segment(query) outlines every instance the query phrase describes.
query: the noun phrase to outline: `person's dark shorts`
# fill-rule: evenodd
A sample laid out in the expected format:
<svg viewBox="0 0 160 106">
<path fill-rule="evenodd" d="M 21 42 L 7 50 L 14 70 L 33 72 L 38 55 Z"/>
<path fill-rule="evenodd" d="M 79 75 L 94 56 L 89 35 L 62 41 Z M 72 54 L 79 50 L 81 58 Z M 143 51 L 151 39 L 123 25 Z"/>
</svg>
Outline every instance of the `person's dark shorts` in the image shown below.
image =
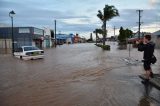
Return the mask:
<svg viewBox="0 0 160 106">
<path fill-rule="evenodd" d="M 143 64 L 145 71 L 147 70 L 150 70 L 151 68 L 151 62 L 149 61 L 144 61 L 144 66 Z"/>
</svg>

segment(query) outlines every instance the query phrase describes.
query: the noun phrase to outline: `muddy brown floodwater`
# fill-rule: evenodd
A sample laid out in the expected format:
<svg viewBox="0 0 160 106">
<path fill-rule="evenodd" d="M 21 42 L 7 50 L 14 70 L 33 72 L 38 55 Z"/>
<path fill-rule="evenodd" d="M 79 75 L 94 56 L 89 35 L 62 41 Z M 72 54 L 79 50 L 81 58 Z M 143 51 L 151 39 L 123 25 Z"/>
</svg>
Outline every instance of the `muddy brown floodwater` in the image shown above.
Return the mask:
<svg viewBox="0 0 160 106">
<path fill-rule="evenodd" d="M 108 42 L 111 46 L 111 51 L 104 51 L 97 47 L 93 44 L 79 44 L 58 46 L 57 48 L 45 49 L 45 57 L 44 59 L 24 61 L 25 60 L 20 60 L 9 55 L 0 55 L 0 106 L 160 106 L 160 91 L 150 87 L 150 93 L 147 95 L 145 92 L 145 87 L 141 84 L 140 79 L 138 75 L 144 73 L 142 63 L 136 60 L 142 60 L 142 53 L 137 52 L 137 50 L 132 48 L 131 53 L 132 64 L 129 64 L 127 60 L 129 54 L 128 50 L 117 50 L 117 44 L 113 42 Z M 155 54 L 159 60 L 156 64 L 152 66 L 155 73 L 160 73 L 160 68 L 159 64 L 160 56 L 160 50 L 156 50 Z"/>
</svg>

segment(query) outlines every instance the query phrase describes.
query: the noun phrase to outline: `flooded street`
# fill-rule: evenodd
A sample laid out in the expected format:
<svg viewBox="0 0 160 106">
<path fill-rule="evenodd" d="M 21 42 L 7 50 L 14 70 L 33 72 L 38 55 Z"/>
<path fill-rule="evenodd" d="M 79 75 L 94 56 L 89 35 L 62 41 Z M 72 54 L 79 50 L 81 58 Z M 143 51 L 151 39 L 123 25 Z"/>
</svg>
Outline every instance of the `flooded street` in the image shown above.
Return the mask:
<svg viewBox="0 0 160 106">
<path fill-rule="evenodd" d="M 9 55 L 0 55 L 0 106 L 160 106 L 160 92 L 154 88 L 150 88 L 151 90 L 149 96 L 146 96 L 144 87 L 141 83 L 141 79 L 137 76 L 143 73 L 143 66 L 141 62 L 139 62 L 142 58 L 142 54 L 135 49 L 131 48 L 131 58 L 132 64 L 127 63 L 127 59 L 129 56 L 129 50 L 117 50 L 117 44 L 113 42 L 108 42 L 111 46 L 111 51 L 104 51 L 93 44 L 79 44 L 69 45 L 57 46 L 57 48 L 45 49 L 45 57 L 44 59 L 24 61 L 25 60 L 20 60 Z M 160 50 L 156 50 L 155 53 L 158 59 L 158 62 L 152 66 L 154 73 L 160 73 Z"/>
</svg>

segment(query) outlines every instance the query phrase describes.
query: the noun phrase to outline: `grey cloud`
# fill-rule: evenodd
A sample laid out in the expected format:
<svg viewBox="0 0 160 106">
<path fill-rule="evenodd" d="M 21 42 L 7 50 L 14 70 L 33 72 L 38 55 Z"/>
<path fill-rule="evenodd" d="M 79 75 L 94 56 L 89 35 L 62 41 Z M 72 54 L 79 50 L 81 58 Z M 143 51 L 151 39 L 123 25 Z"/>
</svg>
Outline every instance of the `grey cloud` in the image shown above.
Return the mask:
<svg viewBox="0 0 160 106">
<path fill-rule="evenodd" d="M 57 20 L 57 30 L 62 31 L 71 31 L 72 28 L 72 31 L 80 32 L 84 32 L 93 31 L 96 27 L 97 29 L 97 26 L 92 24 L 67 24 L 63 22 Z"/>
<path fill-rule="evenodd" d="M 29 8 L 28 6 L 24 5 L 23 9 L 20 2 L 19 5 L 18 3 L 10 2 L 11 3 L 7 2 L 3 2 L 3 4 L 7 4 L 7 6 L 18 5 L 15 11 L 16 13 L 15 20 L 15 24 L 20 25 L 29 25 L 27 24 L 36 25 L 40 25 L 40 26 L 44 24 L 49 24 L 49 26 L 51 22 L 55 19 L 62 19 L 79 18 L 88 18 L 85 16 L 78 16 L 73 13 L 69 11 L 61 11 L 51 10 L 40 8 L 31 7 Z M 1 15 L 0 22 L 9 23 L 10 23 L 10 20 L 8 14 L 10 10 L 8 9 L 7 11 L 6 6 L 3 7 L 0 7 L 1 8 L 0 11 Z"/>
<path fill-rule="evenodd" d="M 112 26 L 117 26 L 117 28 L 121 27 L 122 26 L 127 28 L 131 28 L 139 25 L 137 24 L 138 20 L 138 12 L 136 12 L 136 9 L 124 9 L 126 10 L 122 10 L 118 11 L 120 12 L 120 17 L 113 18 L 113 19 L 109 21 L 109 25 Z M 144 9 L 142 13 L 141 16 L 142 14 L 141 20 L 143 23 L 143 25 L 146 25 L 150 23 L 150 24 L 156 22 L 156 18 L 158 17 L 158 11 L 160 11 L 155 9 L 149 10 L 145 9 L 145 11 Z"/>
<path fill-rule="evenodd" d="M 159 10 L 153 9 L 155 10 L 144 10 L 142 14 L 142 18 L 143 22 L 147 24 L 152 22 L 156 22 L 158 18 L 160 18 L 159 14 L 158 16 L 160 10 Z"/>
<path fill-rule="evenodd" d="M 34 26 L 41 27 L 47 25 L 53 27 L 54 27 L 54 20 L 57 19 L 58 24 L 57 28 L 61 29 L 59 30 L 74 31 L 88 31 L 93 30 L 96 25 L 89 25 L 85 24 L 85 25 L 74 24 L 70 25 L 60 21 L 62 19 L 81 18 L 82 18 L 81 21 L 86 22 L 90 22 L 90 20 L 88 16 L 80 16 L 68 10 L 64 10 L 58 9 L 59 10 L 54 9 L 55 10 L 51 9 L 44 8 L 46 5 L 52 7 L 53 1 L 48 1 L 42 0 L 41 2 L 37 1 L 29 0 L 25 1 L 16 1 L 18 0 L 13 1 L 1 0 L 0 3 L 0 22 L 10 24 L 10 19 L 8 15 L 9 11 L 13 10 L 17 13 L 16 14 L 14 18 L 14 25 L 17 26 Z M 67 1 L 61 0 L 57 0 L 53 2 L 64 3 L 70 4 L 70 2 L 76 2 L 71 0 L 66 2 Z M 92 2 L 92 0 L 88 0 L 84 1 L 79 0 L 81 5 L 87 2 L 87 3 Z M 53 9 L 55 6 L 57 5 L 53 5 Z"/>
<path fill-rule="evenodd" d="M 43 0 L 40 2 L 35 1 L 31 0 L 25 0 L 25 2 L 21 1 L 16 2 L 16 0 L 8 2 L 7 0 L 1 0 L 0 3 L 0 23 L 6 23 L 10 24 L 10 19 L 8 15 L 9 11 L 13 10 L 12 9 L 16 12 L 16 16 L 14 17 L 15 25 L 20 26 L 32 26 L 41 27 L 46 25 L 50 26 L 54 29 L 54 20 L 57 19 L 57 29 L 61 31 L 83 31 L 81 32 L 88 31 L 92 31 L 96 28 L 99 28 L 98 24 L 100 23 L 96 22 L 93 25 L 93 21 L 92 24 L 91 19 L 97 17 L 97 20 L 99 20 L 97 16 L 97 10 L 98 12 L 97 6 L 93 5 L 89 7 L 83 12 L 89 13 L 89 16 L 83 15 L 75 15 L 78 14 L 72 11 L 63 9 L 63 10 L 58 8 L 57 11 L 54 7 L 53 1 L 47 1 L 47 2 Z M 131 28 L 139 25 L 136 23 L 138 20 L 138 14 L 135 9 L 126 9 L 124 10 L 119 10 L 120 14 L 120 17 L 116 17 L 112 19 L 108 22 L 107 23 L 108 26 L 115 26 L 118 28 L 121 26 L 128 28 Z M 158 17 L 159 9 L 155 10 L 144 10 L 142 14 L 142 20 L 145 24 L 152 23 L 156 21 L 156 17 Z M 81 21 L 86 22 L 91 24 L 73 24 L 71 25 L 63 22 L 60 20 L 67 19 L 71 19 L 74 18 L 82 18 Z M 99 2 L 99 0 L 84 0 L 86 1 L 81 0 L 77 0 L 75 1 L 80 1 L 80 5 L 89 3 L 90 4 Z M 60 2 L 65 3 L 67 2 L 64 0 L 57 0 L 55 1 L 59 3 Z M 76 2 L 71 0 L 66 3 L 68 4 L 71 2 Z M 53 8 L 44 8 L 47 6 L 52 7 L 53 5 Z"/>
</svg>

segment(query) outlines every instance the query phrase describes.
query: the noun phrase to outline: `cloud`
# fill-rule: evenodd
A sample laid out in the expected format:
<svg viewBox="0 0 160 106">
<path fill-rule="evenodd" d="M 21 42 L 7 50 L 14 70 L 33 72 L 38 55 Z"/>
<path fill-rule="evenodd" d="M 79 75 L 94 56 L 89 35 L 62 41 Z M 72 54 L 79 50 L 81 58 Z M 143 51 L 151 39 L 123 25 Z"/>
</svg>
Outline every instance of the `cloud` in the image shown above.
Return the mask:
<svg viewBox="0 0 160 106">
<path fill-rule="evenodd" d="M 63 19 L 62 21 L 68 24 L 80 24 L 78 25 L 85 24 L 89 24 L 90 22 L 91 21 L 87 18 L 71 18 L 69 19 Z"/>
<path fill-rule="evenodd" d="M 149 3 L 152 8 L 160 9 L 159 7 L 160 5 L 160 1 L 158 0 L 149 0 Z"/>
<path fill-rule="evenodd" d="M 160 1 L 156 0 L 149 0 L 151 5 L 154 5 L 152 6 L 159 4 L 160 2 Z"/>
<path fill-rule="evenodd" d="M 136 9 L 126 9 L 118 11 L 120 12 L 120 17 L 112 18 L 114 19 L 110 20 L 109 25 L 120 27 L 122 26 L 127 28 L 131 28 L 139 25 L 137 24 L 139 17 L 138 15 L 138 12 L 136 12 Z M 149 24 L 157 22 L 158 17 L 160 17 L 159 14 L 159 10 L 153 9 L 144 9 L 142 13 L 141 14 L 141 22 L 143 22 L 143 25 L 147 24 L 151 23 Z"/>
<path fill-rule="evenodd" d="M 16 14 L 14 18 L 14 25 L 17 26 L 32 26 L 40 28 L 42 28 L 46 26 L 49 26 L 54 29 L 54 22 L 55 18 L 57 21 L 57 31 L 66 32 L 76 32 L 78 33 L 83 32 L 83 33 L 87 32 L 91 32 L 97 28 L 101 28 L 102 24 L 102 23 L 98 18 L 97 16 L 98 10 L 103 10 L 106 1 L 102 2 L 99 2 L 99 0 L 54 0 L 52 1 L 50 0 L 46 2 L 46 0 L 40 0 L 42 1 L 34 0 L 22 0 L 24 1 L 18 0 L 0 0 L 0 23 L 10 24 L 10 18 L 8 15 L 11 10 L 15 10 Z M 129 28 L 131 29 L 139 25 L 135 22 L 138 22 L 138 14 L 135 9 L 119 9 L 120 15 L 120 17 L 116 17 L 107 22 L 107 27 L 111 30 L 115 25 L 117 29 L 118 28 L 122 26 L 125 28 Z M 160 18 L 159 9 L 145 9 L 142 13 L 142 17 L 143 25 L 147 25 L 150 24 L 155 23 L 158 18 L 159 16 Z M 159 1 L 158 0 L 152 1 L 150 0 L 150 4 L 158 5 Z M 134 8 L 134 4 L 130 6 Z M 117 2 L 121 3 L 122 2 L 117 0 Z M 127 1 L 127 3 L 129 2 L 131 1 Z"/>
</svg>

